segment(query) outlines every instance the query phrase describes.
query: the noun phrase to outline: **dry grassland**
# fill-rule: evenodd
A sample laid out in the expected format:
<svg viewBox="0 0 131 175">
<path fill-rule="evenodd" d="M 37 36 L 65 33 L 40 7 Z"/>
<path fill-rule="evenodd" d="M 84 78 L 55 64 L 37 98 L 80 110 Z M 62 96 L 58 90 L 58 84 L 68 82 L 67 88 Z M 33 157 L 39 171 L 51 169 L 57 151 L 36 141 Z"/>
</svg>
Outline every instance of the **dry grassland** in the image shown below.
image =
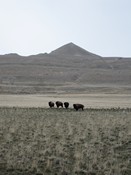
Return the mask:
<svg viewBox="0 0 131 175">
<path fill-rule="evenodd" d="M 0 109 L 0 175 L 130 175 L 131 173 L 131 109 L 85 109 L 87 110 L 77 112 L 72 109 L 64 109 L 30 108 L 20 108 L 16 107 L 12 108 L 2 107 Z"/>
<path fill-rule="evenodd" d="M 85 108 L 90 108 L 88 107 L 95 108 L 111 108 L 115 107 L 126 108 L 131 108 L 131 94 L 47 94 L 43 95 L 39 94 L 31 95 L 9 95 L 3 94 L 5 95 L 0 95 L 0 106 L 6 106 L 11 107 L 15 106 L 20 107 L 43 107 L 47 108 L 48 106 L 48 102 L 50 101 L 54 101 L 54 102 L 58 101 L 62 101 L 63 102 L 68 101 L 70 104 L 71 109 L 73 104 L 74 103 L 80 103 L 84 104 Z"/>
</svg>

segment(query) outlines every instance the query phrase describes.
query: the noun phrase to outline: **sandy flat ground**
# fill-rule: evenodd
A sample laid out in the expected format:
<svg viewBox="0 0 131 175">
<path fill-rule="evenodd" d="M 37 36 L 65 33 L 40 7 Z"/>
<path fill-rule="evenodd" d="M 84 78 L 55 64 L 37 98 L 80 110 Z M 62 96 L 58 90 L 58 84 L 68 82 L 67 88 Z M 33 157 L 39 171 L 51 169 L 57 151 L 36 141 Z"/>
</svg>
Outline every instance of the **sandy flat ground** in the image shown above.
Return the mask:
<svg viewBox="0 0 131 175">
<path fill-rule="evenodd" d="M 52 94 L 40 95 L 36 94 L 38 95 L 0 95 L 0 106 L 4 106 L 11 107 L 15 106 L 20 107 L 48 107 L 48 102 L 51 101 L 55 102 L 58 100 L 63 102 L 68 101 L 70 104 L 71 109 L 73 104 L 74 103 L 81 103 L 85 105 L 85 108 L 91 107 L 94 108 L 103 108 L 120 107 L 122 108 L 131 107 L 131 94 Z"/>
</svg>

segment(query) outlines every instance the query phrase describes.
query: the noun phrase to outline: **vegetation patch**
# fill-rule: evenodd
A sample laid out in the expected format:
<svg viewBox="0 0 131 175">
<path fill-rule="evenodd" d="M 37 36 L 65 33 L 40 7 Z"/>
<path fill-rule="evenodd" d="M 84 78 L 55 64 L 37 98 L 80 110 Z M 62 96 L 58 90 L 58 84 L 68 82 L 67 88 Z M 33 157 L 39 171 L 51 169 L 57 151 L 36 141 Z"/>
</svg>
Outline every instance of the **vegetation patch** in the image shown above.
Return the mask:
<svg viewBox="0 0 131 175">
<path fill-rule="evenodd" d="M 126 109 L 113 108 L 111 109 L 87 109 L 83 111 L 76 111 L 73 109 L 61 109 L 27 108 L 10 108 L 4 107 L 0 109 L 0 175 L 70 175 L 114 175 L 130 175 L 131 173 L 131 109 Z"/>
</svg>

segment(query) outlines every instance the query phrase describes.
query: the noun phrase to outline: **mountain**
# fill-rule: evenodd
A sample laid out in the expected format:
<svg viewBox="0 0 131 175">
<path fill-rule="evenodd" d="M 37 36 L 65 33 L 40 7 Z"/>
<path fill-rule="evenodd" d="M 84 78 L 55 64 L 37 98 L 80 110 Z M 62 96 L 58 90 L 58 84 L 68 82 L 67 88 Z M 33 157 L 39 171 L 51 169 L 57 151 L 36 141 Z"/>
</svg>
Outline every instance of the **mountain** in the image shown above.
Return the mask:
<svg viewBox="0 0 131 175">
<path fill-rule="evenodd" d="M 72 43 L 69 43 L 51 52 L 52 55 L 58 55 L 73 56 L 81 56 L 79 57 L 84 56 L 94 56 L 92 55 L 97 56 L 99 56 L 94 54 L 90 52 L 89 52 L 82 48 L 78 46 L 71 42 Z"/>
<path fill-rule="evenodd" d="M 48 54 L 47 53 L 43 53 L 36 55 L 31 55 L 26 57 L 16 54 L 12 54 L 0 55 L 0 93 L 131 93 L 131 58 L 111 57 L 102 57 L 93 53 L 89 52 L 82 48 L 72 43 L 69 43 L 55 50 Z"/>
</svg>

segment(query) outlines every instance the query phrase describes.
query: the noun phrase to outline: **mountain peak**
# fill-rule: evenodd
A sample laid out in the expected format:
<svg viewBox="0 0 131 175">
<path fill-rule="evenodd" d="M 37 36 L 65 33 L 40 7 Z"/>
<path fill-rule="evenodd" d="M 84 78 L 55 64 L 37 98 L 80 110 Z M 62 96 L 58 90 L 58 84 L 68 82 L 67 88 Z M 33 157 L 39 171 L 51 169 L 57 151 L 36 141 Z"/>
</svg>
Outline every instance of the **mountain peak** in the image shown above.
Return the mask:
<svg viewBox="0 0 131 175">
<path fill-rule="evenodd" d="M 56 55 L 64 55 L 79 56 L 86 56 L 91 54 L 91 53 L 82 48 L 71 42 L 67 44 L 62 46 L 59 48 L 51 52 L 51 54 Z"/>
<path fill-rule="evenodd" d="M 77 45 L 72 42 L 66 44 L 63 46 L 75 47 L 77 46 L 78 47 Z"/>
</svg>

